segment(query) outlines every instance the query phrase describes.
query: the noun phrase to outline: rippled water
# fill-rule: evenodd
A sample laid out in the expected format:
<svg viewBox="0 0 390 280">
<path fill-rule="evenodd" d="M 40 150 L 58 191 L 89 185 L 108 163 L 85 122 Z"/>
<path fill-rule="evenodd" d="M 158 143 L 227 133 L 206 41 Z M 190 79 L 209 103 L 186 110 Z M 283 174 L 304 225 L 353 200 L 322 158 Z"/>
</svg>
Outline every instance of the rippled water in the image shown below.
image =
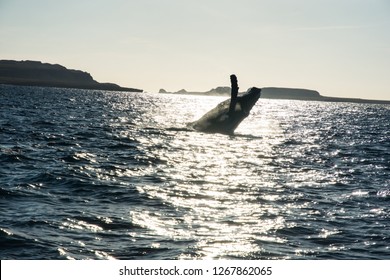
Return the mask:
<svg viewBox="0 0 390 280">
<path fill-rule="evenodd" d="M 247 119 L 239 126 L 234 136 L 185 131 L 185 124 L 199 117 L 225 98 L 215 97 L 123 93 L 85 90 L 0 86 L 0 259 L 284 259 L 390 259 L 390 106 L 260 99 Z"/>
</svg>

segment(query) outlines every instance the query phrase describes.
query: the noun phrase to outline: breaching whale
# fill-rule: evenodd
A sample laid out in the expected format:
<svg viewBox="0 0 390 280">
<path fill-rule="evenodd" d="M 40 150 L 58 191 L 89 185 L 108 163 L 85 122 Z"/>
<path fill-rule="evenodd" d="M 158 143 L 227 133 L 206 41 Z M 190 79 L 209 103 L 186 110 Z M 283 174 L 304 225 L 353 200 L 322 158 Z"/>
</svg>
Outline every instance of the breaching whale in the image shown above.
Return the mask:
<svg viewBox="0 0 390 280">
<path fill-rule="evenodd" d="M 208 112 L 197 121 L 187 124 L 188 128 L 203 132 L 229 134 L 233 134 L 238 125 L 249 115 L 250 111 L 260 97 L 261 93 L 261 89 L 254 87 L 250 88 L 246 93 L 240 96 L 237 96 L 238 89 L 236 77 L 233 75 L 231 76 L 232 82 L 232 94 L 231 99 L 226 100 L 217 105 L 217 106 Z"/>
</svg>

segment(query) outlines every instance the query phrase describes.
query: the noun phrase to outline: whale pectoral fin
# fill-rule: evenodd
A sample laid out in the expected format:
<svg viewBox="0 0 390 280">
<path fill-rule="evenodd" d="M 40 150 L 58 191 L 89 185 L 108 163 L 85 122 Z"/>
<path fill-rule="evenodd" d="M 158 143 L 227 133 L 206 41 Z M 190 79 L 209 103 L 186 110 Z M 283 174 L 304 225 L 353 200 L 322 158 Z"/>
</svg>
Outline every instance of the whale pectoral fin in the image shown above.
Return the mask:
<svg viewBox="0 0 390 280">
<path fill-rule="evenodd" d="M 232 85 L 232 91 L 231 98 L 220 103 L 213 109 L 208 112 L 196 121 L 188 124 L 189 128 L 199 131 L 215 133 L 233 134 L 234 131 L 241 122 L 249 115 L 250 111 L 260 96 L 261 89 L 253 87 L 249 89 L 247 93 L 237 97 L 238 90 L 237 79 L 233 74 L 231 77 Z"/>
</svg>

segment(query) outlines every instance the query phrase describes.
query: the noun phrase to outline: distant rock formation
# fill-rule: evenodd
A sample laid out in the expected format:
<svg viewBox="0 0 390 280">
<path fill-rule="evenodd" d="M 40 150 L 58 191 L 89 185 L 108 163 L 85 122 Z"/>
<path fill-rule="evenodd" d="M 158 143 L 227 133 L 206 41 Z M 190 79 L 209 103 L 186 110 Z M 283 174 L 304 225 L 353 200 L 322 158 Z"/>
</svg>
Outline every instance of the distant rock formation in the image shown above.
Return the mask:
<svg viewBox="0 0 390 280">
<path fill-rule="evenodd" d="M 262 89 L 262 98 L 275 99 L 303 100 L 310 101 L 338 102 L 362 103 L 383 104 L 390 104 L 390 101 L 382 100 L 372 100 L 355 98 L 351 98 L 329 97 L 320 95 L 318 91 L 306 89 L 283 88 L 273 87 L 267 87 Z"/>
<path fill-rule="evenodd" d="M 74 70 L 68 69 L 61 65 L 44 63 L 37 61 L 24 61 L 0 60 L 0 84 L 6 84 L 32 86 L 56 87 L 67 88 L 92 89 L 103 90 L 122 91 L 143 92 L 139 89 L 121 87 L 121 86 L 111 83 L 100 83 L 94 80 L 89 73 L 78 70 Z"/>
<path fill-rule="evenodd" d="M 390 104 L 390 101 L 382 100 L 373 100 L 354 98 L 349 98 L 329 97 L 320 95 L 318 91 L 307 89 L 286 88 L 272 87 L 263 87 L 262 90 L 261 98 L 272 99 L 278 99 L 299 100 L 314 101 L 337 102 L 344 102 L 361 103 L 384 104 Z M 181 90 L 178 92 L 173 92 L 182 94 L 184 93 L 188 94 L 201 95 L 230 95 L 231 89 L 230 87 L 218 87 L 205 92 L 188 92 L 185 90 Z"/>
<path fill-rule="evenodd" d="M 187 94 L 188 92 L 184 89 L 182 89 L 177 92 L 175 93 L 180 94 Z"/>
<path fill-rule="evenodd" d="M 270 87 L 262 88 L 262 98 L 277 99 L 287 99 L 308 100 L 321 100 L 323 97 L 317 91 L 305 89 L 284 88 Z M 224 87 L 220 86 L 205 92 L 188 92 L 184 89 L 173 93 L 176 94 L 185 94 L 206 95 L 231 95 L 231 87 Z M 159 93 L 169 93 L 164 90 L 160 90 Z M 241 94 L 245 94 L 242 91 Z"/>
<path fill-rule="evenodd" d="M 229 87 L 216 87 L 218 88 L 214 88 L 207 92 L 207 94 L 214 95 L 230 95 L 231 91 L 231 88 Z"/>
<path fill-rule="evenodd" d="M 284 88 L 271 87 L 267 87 L 262 89 L 262 98 L 275 99 L 281 99 L 302 100 L 308 100 L 321 101 L 323 97 L 322 97 L 318 91 L 306 89 Z"/>
</svg>

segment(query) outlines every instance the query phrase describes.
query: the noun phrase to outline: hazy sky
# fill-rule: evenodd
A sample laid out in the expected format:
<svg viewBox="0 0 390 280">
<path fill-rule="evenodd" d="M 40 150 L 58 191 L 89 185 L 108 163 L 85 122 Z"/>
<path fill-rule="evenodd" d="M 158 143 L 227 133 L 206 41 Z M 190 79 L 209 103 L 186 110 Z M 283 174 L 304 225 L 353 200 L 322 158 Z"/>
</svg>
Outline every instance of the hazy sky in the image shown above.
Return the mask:
<svg viewBox="0 0 390 280">
<path fill-rule="evenodd" d="M 68 0 L 64 1 L 42 0 L 0 0 L 0 59 L 35 60 L 60 64 L 72 69 L 79 69 L 90 73 L 99 82 L 113 82 L 125 86 L 141 88 L 151 92 L 159 89 L 205 91 L 217 86 L 229 85 L 229 74 L 237 74 L 241 91 L 251 86 L 274 86 L 316 89 L 323 95 L 353 97 L 390 100 L 390 0 L 207 0 Z"/>
</svg>

